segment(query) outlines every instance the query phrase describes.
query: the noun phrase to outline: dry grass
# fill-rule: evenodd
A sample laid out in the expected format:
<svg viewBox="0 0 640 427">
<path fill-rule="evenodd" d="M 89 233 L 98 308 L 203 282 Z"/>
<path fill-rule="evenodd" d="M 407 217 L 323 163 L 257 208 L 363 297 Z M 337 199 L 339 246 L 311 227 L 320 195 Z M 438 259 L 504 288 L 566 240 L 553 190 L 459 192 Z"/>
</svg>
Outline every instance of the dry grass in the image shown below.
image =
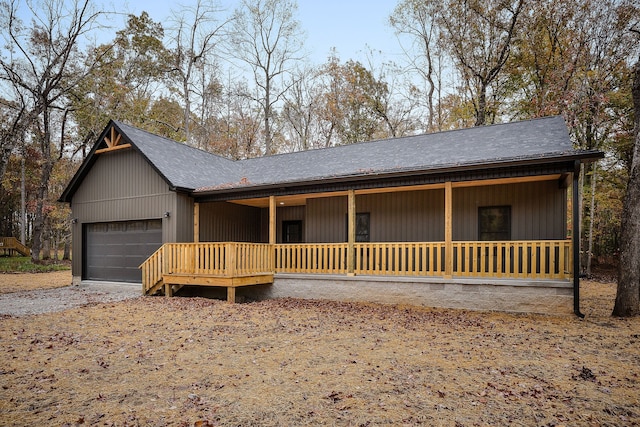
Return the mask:
<svg viewBox="0 0 640 427">
<path fill-rule="evenodd" d="M 319 301 L 279 300 L 231 305 L 221 301 L 192 298 L 142 298 L 114 304 L 96 305 L 54 314 L 0 319 L 0 425 L 265 425 L 434 425 L 611 426 L 640 424 L 640 349 L 640 319 L 622 320 L 609 317 L 615 289 L 613 285 L 586 281 L 582 286 L 585 318 L 476 312 Z"/>
<path fill-rule="evenodd" d="M 71 284 L 72 278 L 70 270 L 65 270 L 46 273 L 39 273 L 35 274 L 27 273 L 0 273 L 0 294 L 13 293 L 13 292 L 28 291 L 40 289 L 49 289 L 67 286 Z"/>
</svg>

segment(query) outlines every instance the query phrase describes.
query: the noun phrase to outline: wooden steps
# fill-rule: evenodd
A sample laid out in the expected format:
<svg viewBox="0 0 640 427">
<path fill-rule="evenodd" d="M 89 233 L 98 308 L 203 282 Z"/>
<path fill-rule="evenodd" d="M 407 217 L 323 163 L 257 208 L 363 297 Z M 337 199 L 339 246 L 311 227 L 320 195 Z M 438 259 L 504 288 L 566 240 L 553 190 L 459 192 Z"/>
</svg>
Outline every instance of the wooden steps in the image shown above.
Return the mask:
<svg viewBox="0 0 640 427">
<path fill-rule="evenodd" d="M 30 256 L 31 254 L 29 248 L 22 244 L 14 237 L 0 237 L 0 249 L 5 251 L 9 251 L 10 256 L 14 252 L 21 254 L 23 256 Z"/>
<path fill-rule="evenodd" d="M 148 295 L 162 293 L 166 296 L 171 296 L 185 285 L 198 286 L 223 287 L 227 288 L 227 300 L 235 303 L 235 291 L 236 287 L 264 284 L 272 284 L 274 272 L 273 263 L 273 246 L 266 244 L 227 242 L 210 242 L 208 243 L 166 243 L 153 254 L 141 265 L 143 294 Z"/>
</svg>

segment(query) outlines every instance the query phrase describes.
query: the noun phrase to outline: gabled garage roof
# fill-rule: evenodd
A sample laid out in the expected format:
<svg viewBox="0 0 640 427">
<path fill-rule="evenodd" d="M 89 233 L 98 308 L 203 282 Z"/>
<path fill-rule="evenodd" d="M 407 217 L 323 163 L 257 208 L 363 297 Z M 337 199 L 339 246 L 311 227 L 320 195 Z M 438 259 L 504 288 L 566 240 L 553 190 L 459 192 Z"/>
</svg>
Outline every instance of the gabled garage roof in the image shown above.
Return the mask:
<svg viewBox="0 0 640 427">
<path fill-rule="evenodd" d="M 190 191 L 201 186 L 209 185 L 213 182 L 223 182 L 230 179 L 240 179 L 240 165 L 236 162 L 196 148 L 159 136 L 120 122 L 114 122 L 115 126 L 130 140 L 132 145 L 139 151 L 169 184 L 172 188 Z"/>
<path fill-rule="evenodd" d="M 192 191 L 196 188 L 209 185 L 213 182 L 223 182 L 227 180 L 239 180 L 240 170 L 238 163 L 213 154 L 134 127 L 121 122 L 112 120 L 107 125 L 90 152 L 60 197 L 59 201 L 70 202 L 76 191 L 102 151 L 107 149 L 106 141 L 113 128 L 122 138 L 121 145 L 128 144 L 146 159 L 158 174 L 166 181 L 170 188 L 176 191 Z"/>
<path fill-rule="evenodd" d="M 574 150 L 563 117 L 557 116 L 546 118 L 436 133 L 411 136 L 237 161 L 232 161 L 115 121 L 110 122 L 87 158 L 61 196 L 60 201 L 70 202 L 77 188 L 95 160 L 97 149 L 105 147 L 103 141 L 112 125 L 133 148 L 139 152 L 166 181 L 172 189 L 202 195 L 257 189 L 272 186 L 286 187 L 291 185 L 316 184 L 326 180 L 348 180 L 366 177 L 386 177 L 396 174 L 426 174 L 444 171 L 478 169 L 500 166 L 514 166 L 535 163 L 548 163 L 595 159 L 603 156 L 599 151 Z"/>
</svg>

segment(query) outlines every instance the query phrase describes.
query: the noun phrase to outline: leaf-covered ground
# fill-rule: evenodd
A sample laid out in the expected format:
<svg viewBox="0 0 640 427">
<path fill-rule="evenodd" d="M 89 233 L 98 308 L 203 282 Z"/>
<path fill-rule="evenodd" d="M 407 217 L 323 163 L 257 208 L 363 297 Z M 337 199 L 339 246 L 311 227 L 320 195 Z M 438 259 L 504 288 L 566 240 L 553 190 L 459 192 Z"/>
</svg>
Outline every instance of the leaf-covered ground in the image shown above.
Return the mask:
<svg viewBox="0 0 640 427">
<path fill-rule="evenodd" d="M 640 319 L 622 320 L 609 317 L 615 286 L 587 281 L 582 287 L 585 318 L 510 314 L 287 299 L 233 305 L 212 299 L 148 297 L 42 315 L 0 319 L 0 425 L 173 425 L 196 426 L 221 425 L 363 425 L 487 426 L 492 425 L 553 426 L 611 426 L 640 424 Z"/>
<path fill-rule="evenodd" d="M 0 294 L 3 294 L 40 289 L 49 289 L 70 286 L 72 279 L 70 270 L 65 270 L 46 273 L 39 273 L 35 274 L 27 273 L 0 273 Z"/>
</svg>

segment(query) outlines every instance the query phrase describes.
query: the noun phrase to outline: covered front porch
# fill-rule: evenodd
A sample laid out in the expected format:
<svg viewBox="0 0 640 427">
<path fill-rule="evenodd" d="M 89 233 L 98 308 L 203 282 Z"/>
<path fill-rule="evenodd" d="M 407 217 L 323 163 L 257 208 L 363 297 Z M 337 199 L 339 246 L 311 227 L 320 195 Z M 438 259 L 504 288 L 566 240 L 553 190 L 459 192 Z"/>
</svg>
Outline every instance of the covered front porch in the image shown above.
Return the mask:
<svg viewBox="0 0 640 427">
<path fill-rule="evenodd" d="M 166 243 L 142 265 L 143 293 L 148 295 L 160 292 L 169 297 L 184 285 L 226 287 L 228 301 L 235 302 L 236 288 L 244 286 L 274 283 L 274 278 L 304 282 L 319 280 L 320 286 L 328 280 L 345 283 L 356 278 L 369 284 L 366 288 L 359 288 L 363 295 L 371 290 L 371 282 L 381 286 L 402 283 L 422 283 L 443 291 L 445 285 L 455 285 L 467 289 L 490 283 L 494 286 L 507 286 L 514 288 L 539 284 L 556 289 L 569 289 L 572 275 L 570 241 L 512 242 L 456 242 L 452 245 L 453 257 L 447 260 L 444 242 L 388 243 L 357 243 L 350 252 L 347 244 L 260 244 L 231 242 L 217 243 Z M 445 274 L 449 268 L 451 275 Z"/>
<path fill-rule="evenodd" d="M 237 287 L 272 283 L 276 280 L 326 278 L 336 281 L 365 281 L 379 283 L 424 282 L 437 287 L 446 283 L 461 285 L 471 290 L 473 282 L 504 284 L 525 283 L 529 286 L 572 288 L 574 249 L 572 240 L 567 238 L 567 189 L 570 176 L 554 174 L 550 175 L 392 187 L 247 198 L 224 201 L 202 199 L 194 204 L 193 243 L 166 243 L 141 266 L 144 295 L 160 293 L 170 296 L 186 285 L 225 287 L 228 301 L 235 301 Z M 468 239 L 472 236 L 487 237 L 478 215 L 485 206 L 508 206 L 508 225 L 506 234 L 489 234 L 487 240 Z M 264 242 L 211 241 L 222 237 L 264 239 Z M 437 241 L 405 241 L 415 239 L 441 236 Z M 360 222 L 364 210 L 366 228 Z M 401 241 L 376 241 L 380 239 L 391 240 L 394 236 Z M 361 286 L 360 293 L 367 294 L 367 287 Z M 327 286 L 326 280 L 313 286 Z M 292 231 L 287 229 L 288 224 L 296 225 Z M 346 241 L 335 242 L 342 235 Z"/>
</svg>

